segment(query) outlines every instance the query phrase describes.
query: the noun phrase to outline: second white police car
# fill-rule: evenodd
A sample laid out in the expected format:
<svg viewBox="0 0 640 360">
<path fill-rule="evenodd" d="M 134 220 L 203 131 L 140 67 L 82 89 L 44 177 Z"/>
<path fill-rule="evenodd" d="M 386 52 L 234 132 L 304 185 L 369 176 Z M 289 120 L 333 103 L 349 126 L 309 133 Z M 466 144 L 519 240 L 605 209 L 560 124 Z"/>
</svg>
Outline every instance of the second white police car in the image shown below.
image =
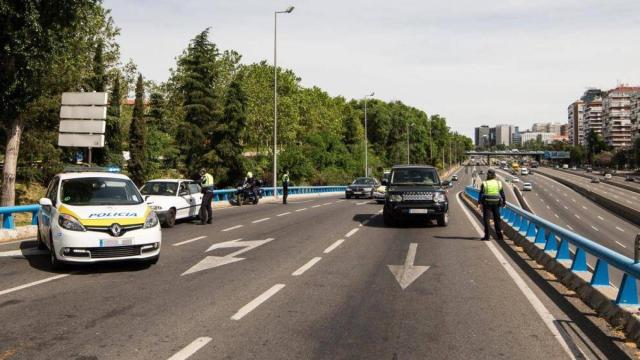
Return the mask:
<svg viewBox="0 0 640 360">
<path fill-rule="evenodd" d="M 156 263 L 160 255 L 161 243 L 161 231 L 157 215 L 146 203 L 134 183 L 125 175 L 114 173 L 95 171 L 90 172 L 76 171 L 62 173 L 55 176 L 49 185 L 45 197 L 40 200 L 41 209 L 38 216 L 38 234 L 37 238 L 39 249 L 50 249 L 50 259 L 52 267 L 57 268 L 66 263 L 88 263 L 119 260 L 135 260 Z"/>
</svg>

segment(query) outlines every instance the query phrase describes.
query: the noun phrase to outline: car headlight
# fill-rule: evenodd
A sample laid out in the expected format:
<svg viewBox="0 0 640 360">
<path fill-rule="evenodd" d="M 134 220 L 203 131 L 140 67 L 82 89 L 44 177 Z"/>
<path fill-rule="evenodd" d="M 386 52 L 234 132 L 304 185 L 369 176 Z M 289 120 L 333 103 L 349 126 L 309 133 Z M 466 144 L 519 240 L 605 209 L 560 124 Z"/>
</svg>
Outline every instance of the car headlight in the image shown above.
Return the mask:
<svg viewBox="0 0 640 360">
<path fill-rule="evenodd" d="M 67 230 L 83 232 L 87 230 L 83 226 L 79 221 L 79 220 L 74 217 L 70 215 L 64 214 L 60 214 L 58 218 L 58 225 Z"/>
<path fill-rule="evenodd" d="M 367 192 L 369 192 L 373 189 L 371 188 L 364 188 L 363 190 Z"/>
<path fill-rule="evenodd" d="M 394 194 L 389 196 L 389 200 L 392 202 L 401 202 L 403 200 L 402 195 Z"/>
<path fill-rule="evenodd" d="M 158 205 L 152 205 L 150 206 L 152 210 L 157 211 L 162 210 L 162 206 Z"/>
<path fill-rule="evenodd" d="M 447 201 L 446 195 L 443 193 L 436 193 L 434 196 L 434 201 L 438 203 L 445 202 Z"/>
<path fill-rule="evenodd" d="M 144 228 L 151 228 L 155 227 L 158 223 L 158 218 L 155 212 L 156 211 L 151 211 L 147 217 L 144 224 Z"/>
</svg>

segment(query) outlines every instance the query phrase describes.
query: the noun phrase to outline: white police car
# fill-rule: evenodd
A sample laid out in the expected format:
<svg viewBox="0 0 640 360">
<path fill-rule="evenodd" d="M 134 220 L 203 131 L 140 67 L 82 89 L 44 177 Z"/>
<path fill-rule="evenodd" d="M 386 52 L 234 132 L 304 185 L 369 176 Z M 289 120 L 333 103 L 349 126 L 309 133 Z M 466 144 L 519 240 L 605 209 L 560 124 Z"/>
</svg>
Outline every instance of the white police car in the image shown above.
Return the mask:
<svg viewBox="0 0 640 360">
<path fill-rule="evenodd" d="M 192 180 L 176 179 L 158 179 L 147 182 L 140 190 L 146 201 L 157 214 L 164 227 L 174 227 L 176 219 L 194 218 L 198 216 L 203 198 L 202 189 L 198 183 Z"/>
<path fill-rule="evenodd" d="M 133 182 L 125 175 L 113 173 L 94 171 L 89 172 L 79 171 L 62 173 L 55 176 L 49 185 L 45 197 L 40 200 L 41 209 L 38 215 L 38 246 L 43 249 L 49 248 L 52 268 L 60 267 L 64 263 L 88 263 L 119 260 L 138 260 L 156 264 L 160 254 L 161 242 L 161 231 L 157 215 L 146 203 Z"/>
</svg>

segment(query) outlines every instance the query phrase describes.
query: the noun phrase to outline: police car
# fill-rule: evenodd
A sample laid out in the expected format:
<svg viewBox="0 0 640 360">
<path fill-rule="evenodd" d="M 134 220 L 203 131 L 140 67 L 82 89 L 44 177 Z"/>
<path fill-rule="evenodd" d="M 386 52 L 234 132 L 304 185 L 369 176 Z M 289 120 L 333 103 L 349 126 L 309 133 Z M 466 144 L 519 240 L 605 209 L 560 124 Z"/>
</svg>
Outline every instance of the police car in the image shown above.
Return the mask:
<svg viewBox="0 0 640 360">
<path fill-rule="evenodd" d="M 158 179 L 147 182 L 140 190 L 146 201 L 157 214 L 163 226 L 168 227 L 174 227 L 176 219 L 185 219 L 194 218 L 198 216 L 202 201 L 203 196 L 202 189 L 198 183 L 192 180 L 176 179 Z"/>
<path fill-rule="evenodd" d="M 49 249 L 52 268 L 58 268 L 64 263 L 89 263 L 119 260 L 137 260 L 155 264 L 159 258 L 161 246 L 161 231 L 157 215 L 146 203 L 133 182 L 125 175 L 92 169 L 88 171 L 69 171 L 56 175 L 47 188 L 46 196 L 40 200 L 41 210 L 38 215 L 38 248 Z"/>
</svg>

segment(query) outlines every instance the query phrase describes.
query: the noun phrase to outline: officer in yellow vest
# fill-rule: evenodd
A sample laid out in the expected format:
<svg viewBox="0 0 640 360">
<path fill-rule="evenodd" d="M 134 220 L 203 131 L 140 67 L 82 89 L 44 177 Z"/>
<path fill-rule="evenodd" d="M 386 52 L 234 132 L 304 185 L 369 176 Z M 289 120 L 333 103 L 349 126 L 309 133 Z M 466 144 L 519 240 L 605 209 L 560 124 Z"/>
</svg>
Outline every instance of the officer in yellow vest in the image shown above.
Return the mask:
<svg viewBox="0 0 640 360">
<path fill-rule="evenodd" d="M 489 219 L 490 215 L 493 217 L 495 233 L 498 240 L 502 240 L 503 238 L 501 227 L 500 208 L 506 204 L 506 198 L 502 186 L 502 182 L 496 179 L 495 171 L 492 168 L 487 171 L 486 181 L 483 181 L 480 190 L 479 205 L 483 215 L 484 230 L 485 234 L 482 240 L 489 240 L 490 235 Z"/>
<path fill-rule="evenodd" d="M 287 201 L 289 189 L 289 171 L 287 170 L 285 170 L 283 177 L 282 175 L 283 195 L 283 204 L 287 205 Z"/>
<path fill-rule="evenodd" d="M 212 204 L 214 187 L 214 183 L 213 176 L 210 174 L 203 168 L 200 171 L 201 180 L 200 181 L 202 188 L 203 196 L 201 205 L 200 216 L 201 224 L 205 224 L 205 222 L 211 225 L 212 221 Z"/>
</svg>

